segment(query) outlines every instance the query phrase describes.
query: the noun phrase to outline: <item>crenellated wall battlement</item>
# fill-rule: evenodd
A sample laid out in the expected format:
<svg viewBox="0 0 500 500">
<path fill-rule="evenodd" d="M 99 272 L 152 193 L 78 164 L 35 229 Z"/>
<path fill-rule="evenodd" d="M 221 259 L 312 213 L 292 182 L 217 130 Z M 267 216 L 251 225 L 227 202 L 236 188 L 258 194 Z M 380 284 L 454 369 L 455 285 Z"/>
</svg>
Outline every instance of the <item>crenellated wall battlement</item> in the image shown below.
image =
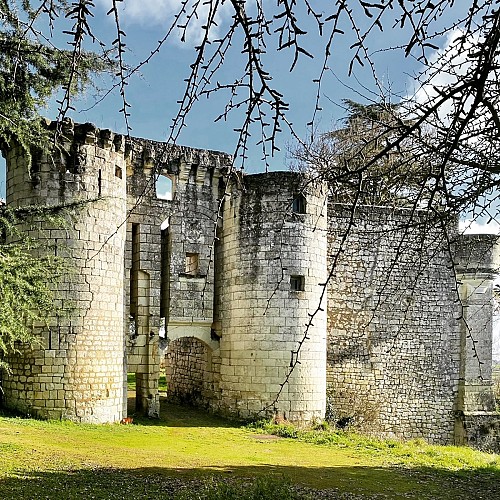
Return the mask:
<svg viewBox="0 0 500 500">
<path fill-rule="evenodd" d="M 135 165 L 141 165 L 145 168 L 150 168 L 155 167 L 160 173 L 163 171 L 169 174 L 178 175 L 182 175 L 181 166 L 187 166 L 196 165 L 204 169 L 215 169 L 219 170 L 226 169 L 232 164 L 232 157 L 226 153 L 212 150 L 197 149 L 179 145 L 173 145 L 151 140 L 136 138 L 127 138 L 127 150 L 131 157 L 131 162 Z"/>
<path fill-rule="evenodd" d="M 61 184 L 68 183 L 68 189 L 75 180 L 71 175 L 80 177 L 90 174 L 93 166 L 88 156 L 104 160 L 101 174 L 107 172 L 109 178 L 116 176 L 120 178 L 136 176 L 148 177 L 162 175 L 176 177 L 178 185 L 187 184 L 192 181 L 198 185 L 212 185 L 213 178 L 218 179 L 228 171 L 232 164 L 232 156 L 223 152 L 194 148 L 116 134 L 108 129 L 99 129 L 93 123 L 78 124 L 66 118 L 59 127 L 57 147 L 53 148 L 48 155 L 37 151 L 33 152 L 34 159 L 31 170 L 24 172 L 16 168 L 16 173 L 37 187 L 43 179 L 55 181 L 57 175 Z M 24 163 L 24 154 L 21 148 L 15 146 L 6 152 L 10 166 Z M 47 129 L 52 132 L 58 127 L 58 123 L 47 121 Z M 123 173 L 116 171 L 116 164 L 126 164 L 127 168 Z"/>
</svg>

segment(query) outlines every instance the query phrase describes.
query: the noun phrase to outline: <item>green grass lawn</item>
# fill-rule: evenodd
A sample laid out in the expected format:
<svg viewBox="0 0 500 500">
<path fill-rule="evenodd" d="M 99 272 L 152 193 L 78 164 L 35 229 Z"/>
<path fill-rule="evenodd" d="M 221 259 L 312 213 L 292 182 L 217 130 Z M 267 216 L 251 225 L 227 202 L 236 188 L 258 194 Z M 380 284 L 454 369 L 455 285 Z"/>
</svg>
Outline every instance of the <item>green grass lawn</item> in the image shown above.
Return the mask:
<svg viewBox="0 0 500 500">
<path fill-rule="evenodd" d="M 464 448 L 429 446 L 421 442 L 402 443 L 364 438 L 351 434 L 322 431 L 297 432 L 285 426 L 265 426 L 242 427 L 195 410 L 163 403 L 161 419 L 157 421 L 136 419 L 133 425 L 79 425 L 66 422 L 49 422 L 0 416 L 0 499 L 138 498 L 223 499 L 256 499 L 319 498 L 307 488 L 330 489 L 324 498 L 485 499 L 500 498 L 500 457 Z"/>
<path fill-rule="evenodd" d="M 128 390 L 131 391 L 135 391 L 136 387 L 136 378 L 135 373 L 128 373 L 127 376 L 127 382 Z M 165 375 L 161 375 L 160 374 L 158 387 L 160 392 L 166 392 L 167 390 L 166 376 Z"/>
</svg>

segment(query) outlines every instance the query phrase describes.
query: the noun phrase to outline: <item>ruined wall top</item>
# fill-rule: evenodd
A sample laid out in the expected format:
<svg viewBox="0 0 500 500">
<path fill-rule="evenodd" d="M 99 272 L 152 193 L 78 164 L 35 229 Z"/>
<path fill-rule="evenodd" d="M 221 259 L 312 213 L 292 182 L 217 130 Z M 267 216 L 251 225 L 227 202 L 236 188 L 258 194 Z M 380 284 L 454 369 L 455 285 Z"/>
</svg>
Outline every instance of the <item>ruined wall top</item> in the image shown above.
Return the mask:
<svg viewBox="0 0 500 500">
<path fill-rule="evenodd" d="M 91 123 L 87 123 L 83 124 L 75 123 L 69 118 L 65 118 L 60 125 L 60 133 L 57 139 L 62 146 L 66 146 L 89 145 L 93 144 L 105 149 L 112 149 L 115 151 L 125 152 L 125 137 L 120 134 L 116 134 L 108 129 L 101 130 Z M 47 120 L 46 124 L 49 131 L 57 130 L 58 122 Z"/>
<path fill-rule="evenodd" d="M 228 168 L 232 163 L 232 156 L 224 152 L 195 148 L 128 136 L 112 132 L 108 129 L 100 129 L 91 123 L 79 124 L 67 117 L 61 124 L 61 134 L 58 140 L 65 149 L 71 148 L 82 145 L 95 145 L 101 148 L 123 153 L 126 159 L 131 161 L 135 165 L 141 165 L 147 167 L 155 166 L 165 170 L 172 174 L 178 173 L 176 166 L 182 162 L 186 164 L 195 164 L 206 167 L 210 166 L 221 169 Z M 48 120 L 47 125 L 48 130 L 55 130 L 58 122 Z"/>
<path fill-rule="evenodd" d="M 455 260 L 456 268 L 459 273 L 488 274 L 498 274 L 500 267 L 500 248 L 498 245 L 498 236 L 490 234 L 466 234 L 460 236 L 455 246 Z"/>
<path fill-rule="evenodd" d="M 187 164 L 196 164 L 203 167 L 213 166 L 220 169 L 227 168 L 232 164 L 232 156 L 223 152 L 211 150 L 194 148 L 178 145 L 168 144 L 164 142 L 148 140 L 140 138 L 128 137 L 126 141 L 126 150 L 131 156 L 132 161 L 138 161 L 148 165 L 154 164 L 161 166 L 163 165 L 170 170 L 175 163 L 184 162 Z"/>
</svg>

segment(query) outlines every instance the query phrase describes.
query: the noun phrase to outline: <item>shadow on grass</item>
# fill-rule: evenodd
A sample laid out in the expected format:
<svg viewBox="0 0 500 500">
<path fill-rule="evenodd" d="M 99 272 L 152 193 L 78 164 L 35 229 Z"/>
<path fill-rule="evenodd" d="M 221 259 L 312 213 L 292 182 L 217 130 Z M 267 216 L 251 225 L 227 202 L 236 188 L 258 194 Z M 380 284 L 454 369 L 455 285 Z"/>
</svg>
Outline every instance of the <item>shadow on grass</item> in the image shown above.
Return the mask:
<svg viewBox="0 0 500 500">
<path fill-rule="evenodd" d="M 186 405 L 181 405 L 172 403 L 168 403 L 164 397 L 160 397 L 160 419 L 144 417 L 140 412 L 135 411 L 135 397 L 128 397 L 128 415 L 134 418 L 134 423 L 143 425 L 156 426 L 179 427 L 220 427 L 225 428 L 236 427 L 240 427 L 243 422 L 235 420 L 230 420 L 211 414 L 204 410 Z"/>
<path fill-rule="evenodd" d="M 267 499 L 280 500 L 288 498 L 376 498 L 429 500 L 434 499 L 487 499 L 500 498 L 500 474 L 494 471 L 474 472 L 467 474 L 442 473 L 430 468 L 398 469 L 367 467 L 345 467 L 307 468 L 274 465 L 270 466 L 249 466 L 220 469 L 215 467 L 184 469 L 151 468 L 125 469 L 94 468 L 52 472 L 20 471 L 15 475 L 0 480 L 0 498 L 18 499 L 69 499 L 92 498 L 104 499 L 145 498 L 188 499 Z M 320 493 L 310 489 L 318 484 L 329 486 Z M 253 486 L 260 481 L 268 483 L 256 493 Z M 209 493 L 212 488 L 212 495 L 202 496 L 202 492 Z M 286 491 L 291 492 L 295 496 L 286 496 Z"/>
<path fill-rule="evenodd" d="M 228 420 L 213 414 L 208 413 L 208 411 L 187 405 L 176 404 L 167 402 L 166 397 L 160 397 L 160 418 L 149 418 L 145 416 L 140 412 L 135 410 L 135 396 L 133 397 L 128 397 L 127 406 L 128 416 L 132 417 L 134 424 L 150 426 L 183 427 L 218 427 L 223 428 L 240 427 L 244 422 L 240 420 Z M 38 420 L 36 416 L 28 415 L 22 412 L 16 410 L 5 408 L 0 405 L 0 416 L 10 418 L 19 418 L 29 420 L 33 419 Z"/>
</svg>

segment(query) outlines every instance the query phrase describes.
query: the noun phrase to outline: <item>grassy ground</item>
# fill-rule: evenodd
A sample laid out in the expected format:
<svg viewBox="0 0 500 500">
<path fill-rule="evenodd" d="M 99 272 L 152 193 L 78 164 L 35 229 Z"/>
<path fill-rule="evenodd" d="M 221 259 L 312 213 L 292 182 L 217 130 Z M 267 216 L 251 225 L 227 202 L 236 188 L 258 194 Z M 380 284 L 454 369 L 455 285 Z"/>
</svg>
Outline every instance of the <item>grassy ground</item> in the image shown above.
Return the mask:
<svg viewBox="0 0 500 500">
<path fill-rule="evenodd" d="M 491 499 L 500 497 L 500 457 L 462 448 L 428 446 L 419 441 L 407 444 L 362 438 L 356 435 L 323 431 L 297 432 L 286 426 L 268 426 L 240 427 L 195 410 L 164 404 L 160 421 L 135 420 L 134 425 L 78 425 L 65 422 L 47 422 L 0 416 L 0 499 L 139 498 L 274 499 L 309 498 L 307 488 L 330 489 L 321 493 L 314 493 L 311 498 Z M 290 485 L 299 485 L 302 489 L 293 489 Z"/>
<path fill-rule="evenodd" d="M 128 390 L 131 391 L 135 391 L 136 387 L 136 378 L 135 373 L 128 373 L 127 376 L 127 382 Z M 159 382 L 158 387 L 159 385 L 159 391 L 162 392 L 166 392 L 167 388 L 166 377 L 165 375 L 160 375 Z"/>
</svg>

